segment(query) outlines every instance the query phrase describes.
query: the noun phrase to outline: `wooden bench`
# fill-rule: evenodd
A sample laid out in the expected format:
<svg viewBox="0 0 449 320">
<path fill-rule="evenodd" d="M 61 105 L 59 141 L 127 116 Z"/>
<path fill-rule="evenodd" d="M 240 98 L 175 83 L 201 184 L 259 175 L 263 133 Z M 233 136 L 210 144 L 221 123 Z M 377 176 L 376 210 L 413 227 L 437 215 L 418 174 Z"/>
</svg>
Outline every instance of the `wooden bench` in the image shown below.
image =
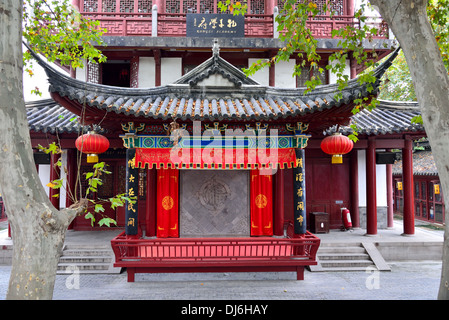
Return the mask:
<svg viewBox="0 0 449 320">
<path fill-rule="evenodd" d="M 134 282 L 136 273 L 165 273 L 188 272 L 254 272 L 293 271 L 297 273 L 297 280 L 304 280 L 304 268 L 309 265 L 317 265 L 316 254 L 320 243 L 320 239 L 309 233 L 299 238 L 276 238 L 268 237 L 246 238 L 180 238 L 158 239 L 126 239 L 126 235 L 122 233 L 111 241 L 112 246 L 116 259 L 114 266 L 127 268 L 128 282 Z"/>
</svg>

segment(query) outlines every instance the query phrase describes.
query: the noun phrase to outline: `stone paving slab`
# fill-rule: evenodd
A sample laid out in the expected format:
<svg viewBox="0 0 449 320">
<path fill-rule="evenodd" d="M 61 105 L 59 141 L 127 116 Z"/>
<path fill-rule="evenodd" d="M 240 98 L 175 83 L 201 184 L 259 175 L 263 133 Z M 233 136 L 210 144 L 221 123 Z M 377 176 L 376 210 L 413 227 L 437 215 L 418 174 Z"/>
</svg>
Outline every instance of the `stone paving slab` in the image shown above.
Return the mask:
<svg viewBox="0 0 449 320">
<path fill-rule="evenodd" d="M 296 282 L 294 273 L 244 273 L 190 274 L 137 274 L 135 283 L 128 283 L 126 273 L 103 275 L 77 274 L 71 270 L 66 274 L 57 275 L 54 296 L 54 300 L 230 300 L 295 300 L 300 299 L 319 300 L 433 300 L 437 298 L 442 263 L 433 261 L 407 262 L 390 263 L 391 272 L 380 272 L 371 268 L 364 271 L 354 272 L 324 272 L 316 273 L 305 271 L 305 280 Z M 10 266 L 0 266 L 0 299 L 5 299 L 10 271 Z"/>
</svg>

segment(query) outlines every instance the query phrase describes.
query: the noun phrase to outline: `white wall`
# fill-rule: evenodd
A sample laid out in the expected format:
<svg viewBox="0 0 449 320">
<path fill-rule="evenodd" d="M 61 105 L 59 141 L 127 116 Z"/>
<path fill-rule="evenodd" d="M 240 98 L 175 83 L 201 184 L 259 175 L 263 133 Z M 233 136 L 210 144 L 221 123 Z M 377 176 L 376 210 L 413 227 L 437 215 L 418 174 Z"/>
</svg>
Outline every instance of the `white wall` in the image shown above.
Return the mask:
<svg viewBox="0 0 449 320">
<path fill-rule="evenodd" d="M 251 76 L 252 79 L 265 86 L 269 86 L 269 69 L 268 67 L 264 67 Z M 252 66 L 251 65 L 261 59 L 249 58 L 248 61 L 248 66 Z"/>
<path fill-rule="evenodd" d="M 75 75 L 76 79 L 83 81 L 87 81 L 87 70 L 86 72 L 87 65 L 87 61 L 84 59 L 83 63 L 84 67 L 82 68 L 77 68 L 75 71 Z"/>
<path fill-rule="evenodd" d="M 359 195 L 359 207 L 366 207 L 366 154 L 365 150 L 358 150 L 358 173 Z M 386 165 L 376 165 L 376 194 L 377 206 L 387 206 L 386 183 Z"/>
<path fill-rule="evenodd" d="M 292 88 L 296 88 L 296 76 L 293 76 L 294 68 L 296 61 L 297 60 L 291 59 L 288 61 L 282 61 L 278 62 L 275 66 L 275 86 L 277 87 Z"/>
<path fill-rule="evenodd" d="M 40 164 L 39 166 L 39 170 L 38 174 L 44 188 L 47 194 L 47 197 L 49 194 L 49 187 L 45 186 L 50 182 L 50 165 L 46 164 Z"/>
<path fill-rule="evenodd" d="M 61 158 L 62 165 L 61 170 L 61 178 L 63 181 L 63 187 L 59 191 L 60 195 L 59 198 L 60 208 L 66 208 L 67 189 L 66 191 L 67 177 L 65 171 L 66 170 L 62 169 L 67 167 L 67 153 L 64 149 Z M 39 167 L 38 174 L 41 182 L 48 197 L 50 188 L 46 185 L 50 182 L 50 164 L 40 164 Z"/>
<path fill-rule="evenodd" d="M 178 58 L 174 57 L 176 58 L 161 58 L 161 85 L 164 85 L 172 83 L 182 76 L 182 58 Z"/>
<path fill-rule="evenodd" d="M 154 87 L 155 85 L 155 62 L 154 57 L 140 57 L 139 59 L 138 82 L 138 87 L 141 88 L 145 88 Z"/>
<path fill-rule="evenodd" d="M 345 70 L 343 71 L 343 75 L 348 75 L 350 79 L 351 74 L 350 63 L 350 62 L 347 58 L 346 63 Z M 337 75 L 329 71 L 329 83 L 331 84 L 336 83 L 337 79 L 338 79 Z M 335 62 L 333 62 L 329 64 L 335 64 Z"/>
</svg>

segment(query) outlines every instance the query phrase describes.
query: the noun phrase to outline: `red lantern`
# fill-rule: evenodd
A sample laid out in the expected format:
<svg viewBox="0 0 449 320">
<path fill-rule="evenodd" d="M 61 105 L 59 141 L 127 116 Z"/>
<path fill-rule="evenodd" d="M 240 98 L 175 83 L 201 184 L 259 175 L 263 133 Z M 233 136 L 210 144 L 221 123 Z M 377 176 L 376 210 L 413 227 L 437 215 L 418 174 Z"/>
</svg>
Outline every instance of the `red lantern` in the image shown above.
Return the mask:
<svg viewBox="0 0 449 320">
<path fill-rule="evenodd" d="M 98 162 L 98 154 L 104 153 L 109 147 L 109 142 L 107 138 L 92 131 L 79 137 L 78 137 L 75 143 L 76 148 L 81 152 L 87 154 L 87 163 L 94 163 Z"/>
<path fill-rule="evenodd" d="M 321 143 L 321 149 L 326 153 L 332 155 L 332 164 L 339 164 L 343 163 L 342 155 L 348 153 L 352 150 L 353 146 L 353 142 L 349 138 L 338 133 L 334 133 L 333 135 L 325 138 Z"/>
</svg>

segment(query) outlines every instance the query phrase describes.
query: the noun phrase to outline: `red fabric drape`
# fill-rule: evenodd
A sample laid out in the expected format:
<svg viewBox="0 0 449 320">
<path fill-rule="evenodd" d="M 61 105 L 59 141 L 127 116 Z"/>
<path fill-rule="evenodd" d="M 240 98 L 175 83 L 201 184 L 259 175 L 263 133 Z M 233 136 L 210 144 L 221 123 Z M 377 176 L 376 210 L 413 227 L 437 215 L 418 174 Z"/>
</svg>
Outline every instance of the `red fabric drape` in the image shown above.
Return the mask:
<svg viewBox="0 0 449 320">
<path fill-rule="evenodd" d="M 179 194 L 178 190 L 179 178 L 179 171 L 176 169 L 158 169 L 157 184 L 157 237 L 165 238 L 168 237 L 179 237 Z"/>
<path fill-rule="evenodd" d="M 182 149 L 177 158 L 172 156 L 170 148 L 136 148 L 136 165 L 140 168 L 165 168 L 178 166 L 182 166 L 188 169 L 197 169 L 201 168 L 216 169 L 255 169 L 260 168 L 266 165 L 266 159 L 260 159 L 256 149 L 244 149 L 228 151 L 222 149 L 221 158 L 215 155 L 214 162 L 206 161 L 211 151 L 199 149 Z M 271 160 L 274 167 L 285 168 L 290 168 L 294 167 L 296 162 L 295 153 L 293 148 L 287 149 L 278 149 Z M 206 153 L 206 160 L 204 156 Z"/>
<path fill-rule="evenodd" d="M 273 205 L 272 192 L 272 175 L 261 175 L 259 170 L 251 170 L 251 183 L 250 188 L 251 192 L 251 203 L 250 207 L 251 213 L 251 236 L 269 236 L 273 235 L 273 218 L 272 209 Z"/>
</svg>

